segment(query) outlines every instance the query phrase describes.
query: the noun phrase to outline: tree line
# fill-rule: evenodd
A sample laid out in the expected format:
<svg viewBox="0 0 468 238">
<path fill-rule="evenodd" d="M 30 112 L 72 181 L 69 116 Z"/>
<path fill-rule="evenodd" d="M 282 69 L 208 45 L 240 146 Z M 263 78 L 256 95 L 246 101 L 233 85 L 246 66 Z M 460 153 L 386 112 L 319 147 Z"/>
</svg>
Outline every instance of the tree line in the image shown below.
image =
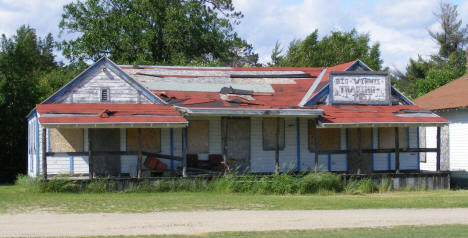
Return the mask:
<svg viewBox="0 0 468 238">
<path fill-rule="evenodd" d="M 0 123 L 0 182 L 12 181 L 18 173 L 26 173 L 27 161 L 27 124 L 26 115 L 38 104 L 86 68 L 88 63 L 105 56 L 119 64 L 139 65 L 144 64 L 171 65 L 224 66 L 265 66 L 258 62 L 258 56 L 251 45 L 237 34 L 234 29 L 244 15 L 235 9 L 231 0 L 93 0 L 80 0 L 64 5 L 61 20 L 58 24 L 60 31 L 59 37 L 70 34 L 77 37 L 69 40 L 55 40 L 51 34 L 41 37 L 29 26 L 22 25 L 13 36 L 8 37 L 3 33 L 0 40 Z M 415 60 L 411 59 L 405 72 L 391 71 L 387 68 L 383 69 L 379 43 L 371 44 L 369 33 L 360 33 L 354 29 L 349 31 L 334 31 L 320 38 L 318 29 L 303 39 L 292 40 L 285 50 L 278 42 L 272 51 L 271 60 L 266 66 L 299 66 L 304 67 L 331 66 L 359 59 L 375 70 L 388 70 L 393 76 L 393 84 L 406 94 L 414 98 L 463 74 L 465 69 L 465 58 L 462 48 L 467 39 L 467 27 L 461 26 L 456 7 L 448 4 L 442 4 L 437 16 L 441 22 L 442 32 L 429 32 L 429 36 L 436 40 L 440 48 L 439 53 L 427 60 L 420 57 Z M 60 51 L 67 63 L 59 62 L 54 53 L 55 49 Z"/>
</svg>

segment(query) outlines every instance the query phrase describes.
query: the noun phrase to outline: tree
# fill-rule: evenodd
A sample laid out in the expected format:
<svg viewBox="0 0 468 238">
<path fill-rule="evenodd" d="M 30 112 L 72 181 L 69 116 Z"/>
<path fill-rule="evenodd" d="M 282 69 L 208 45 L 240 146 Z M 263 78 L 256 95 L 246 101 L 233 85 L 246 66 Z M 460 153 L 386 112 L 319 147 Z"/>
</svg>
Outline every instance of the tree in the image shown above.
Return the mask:
<svg viewBox="0 0 468 238">
<path fill-rule="evenodd" d="M 459 18 L 456 6 L 445 3 L 440 3 L 440 11 L 433 14 L 438 18 L 441 25 L 442 32 L 435 32 L 429 31 L 429 36 L 435 40 L 439 46 L 438 54 L 431 56 L 429 60 L 425 60 L 419 55 L 417 60 L 411 59 L 406 68 L 406 73 L 396 71 L 394 74 L 397 75 L 398 80 L 395 81 L 395 86 L 412 99 L 423 95 L 459 77 L 465 73 L 466 67 L 466 57 L 463 48 L 468 39 L 468 26 L 461 28 L 462 22 Z"/>
<path fill-rule="evenodd" d="M 53 54 L 54 41 L 50 34 L 43 39 L 37 37 L 34 29 L 27 26 L 21 26 L 13 37 L 9 38 L 2 34 L 0 45 L 0 142 L 0 162 L 2 165 L 0 168 L 0 181 L 5 181 L 13 179 L 19 171 L 25 173 L 26 165 L 26 150 L 27 127 L 26 116 L 39 100 L 44 97 L 48 90 L 46 84 L 41 83 L 39 79 L 43 72 L 49 72 L 56 67 Z"/>
<path fill-rule="evenodd" d="M 439 45 L 439 52 L 437 56 L 443 59 L 447 60 L 450 55 L 458 49 L 462 48 L 465 43 L 468 42 L 468 25 L 465 25 L 465 27 L 461 28 L 462 24 L 462 20 L 458 16 L 457 6 L 446 3 L 440 2 L 440 12 L 433 13 L 439 20 L 440 25 L 442 29 L 442 32 L 434 32 L 429 30 L 429 34 Z"/>
<path fill-rule="evenodd" d="M 286 52 L 283 56 L 279 56 L 278 48 L 280 49 L 279 45 L 276 46 L 271 57 L 277 59 L 272 62 L 278 66 L 305 66 L 309 67 L 320 66 L 332 66 L 358 59 L 359 59 L 375 70 L 380 70 L 382 65 L 382 61 L 380 57 L 379 43 L 371 44 L 369 34 L 360 34 L 354 29 L 348 32 L 335 31 L 319 40 L 317 29 L 303 40 L 293 40 L 290 44 Z"/>
<path fill-rule="evenodd" d="M 252 46 L 238 36 L 233 30 L 233 24 L 237 24 L 243 16 L 240 12 L 235 11 L 231 0 L 136 0 L 132 1 L 122 0 L 81 0 L 64 5 L 64 11 L 59 27 L 62 32 L 80 34 L 75 40 L 62 41 L 60 45 L 65 56 L 72 61 L 79 60 L 95 60 L 106 55 L 116 62 L 122 64 L 207 64 L 230 65 L 255 65 L 258 60 L 258 56 L 252 52 Z"/>
</svg>

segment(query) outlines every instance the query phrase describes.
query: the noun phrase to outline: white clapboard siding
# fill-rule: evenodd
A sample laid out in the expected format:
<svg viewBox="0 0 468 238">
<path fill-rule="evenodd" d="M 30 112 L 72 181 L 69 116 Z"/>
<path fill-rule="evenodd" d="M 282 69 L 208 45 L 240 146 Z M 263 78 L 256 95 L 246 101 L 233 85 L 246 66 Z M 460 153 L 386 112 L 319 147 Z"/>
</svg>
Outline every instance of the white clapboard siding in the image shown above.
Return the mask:
<svg viewBox="0 0 468 238">
<path fill-rule="evenodd" d="M 88 156 L 47 156 L 47 173 L 51 175 L 62 174 L 84 174 L 89 172 Z"/>
<path fill-rule="evenodd" d="M 103 70 L 105 66 L 102 66 L 96 70 L 84 79 L 77 85 L 61 97 L 57 99 L 56 103 L 100 103 L 101 99 L 101 89 L 109 89 L 109 99 L 108 103 L 119 104 L 117 103 L 146 104 L 152 103 L 151 101 L 134 87 L 114 73 L 110 70 Z"/>
<path fill-rule="evenodd" d="M 468 170 L 468 123 L 451 123 L 449 126 L 449 135 L 450 137 L 449 142 L 450 164 L 450 170 Z"/>
</svg>

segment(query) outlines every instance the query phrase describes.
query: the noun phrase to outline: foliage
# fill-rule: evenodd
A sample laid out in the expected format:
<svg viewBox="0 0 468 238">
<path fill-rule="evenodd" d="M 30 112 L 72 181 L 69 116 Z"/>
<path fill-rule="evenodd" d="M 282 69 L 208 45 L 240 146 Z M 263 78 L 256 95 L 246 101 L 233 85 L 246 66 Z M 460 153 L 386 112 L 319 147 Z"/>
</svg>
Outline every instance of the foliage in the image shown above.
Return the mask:
<svg viewBox="0 0 468 238">
<path fill-rule="evenodd" d="M 463 75 L 466 70 L 466 54 L 463 48 L 468 41 L 468 26 L 462 27 L 462 20 L 458 17 L 457 6 L 446 3 L 441 3 L 440 8 L 440 12 L 434 14 L 439 20 L 442 32 L 435 32 L 429 31 L 429 35 L 436 41 L 439 46 L 439 50 L 437 55 L 432 55 L 427 61 L 420 56 L 415 60 L 412 58 L 406 68 L 406 74 L 399 71 L 393 72 L 397 79 L 394 82 L 396 87 L 400 89 L 403 93 L 411 98 L 415 98 L 423 95 Z"/>
<path fill-rule="evenodd" d="M 40 190 L 40 183 L 41 183 L 40 179 L 36 178 L 33 178 L 26 175 L 18 175 L 15 181 L 15 185 L 16 185 L 30 192 L 39 192 Z"/>
<path fill-rule="evenodd" d="M 379 189 L 378 185 L 373 182 L 372 179 L 368 178 L 363 178 L 361 179 L 352 179 L 345 185 L 344 190 L 345 193 L 356 194 L 373 193 L 378 191 Z"/>
<path fill-rule="evenodd" d="M 252 46 L 243 40 L 233 30 L 233 26 L 244 16 L 239 12 L 235 11 L 231 0 L 210 1 L 206 0 L 191 0 L 187 1 L 171 0 L 138 0 L 134 1 L 118 0 L 81 0 L 64 5 L 64 12 L 59 26 L 62 33 L 78 33 L 79 36 L 72 40 L 62 42 L 61 47 L 65 56 L 73 61 L 78 60 L 96 60 L 103 56 L 108 56 L 117 63 L 124 64 L 213 64 L 240 66 L 257 64 L 258 56 L 252 52 Z"/>
<path fill-rule="evenodd" d="M 319 40 L 318 31 L 317 29 L 303 40 L 293 40 L 290 44 L 284 55 L 281 55 L 282 50 L 278 42 L 271 55 L 272 61 L 271 65 L 278 66 L 296 66 L 313 67 L 332 66 L 359 59 L 375 70 L 380 70 L 382 65 L 382 61 L 380 57 L 380 47 L 378 43 L 370 45 L 370 39 L 369 34 L 360 34 L 354 29 L 348 32 L 335 31 Z"/>
<path fill-rule="evenodd" d="M 18 172 L 25 172 L 26 164 L 26 150 L 27 127 L 26 116 L 35 105 L 46 94 L 47 90 L 44 85 L 40 83 L 40 78 L 44 72 L 50 72 L 55 66 L 54 57 L 52 53 L 53 49 L 53 37 L 49 34 L 43 39 L 37 37 L 34 29 L 27 26 L 21 26 L 17 31 L 15 35 L 9 38 L 2 34 L 0 45 L 0 139 L 1 142 L 0 149 L 0 162 L 2 165 L 0 169 L 0 181 L 6 181 L 14 179 Z"/>
</svg>

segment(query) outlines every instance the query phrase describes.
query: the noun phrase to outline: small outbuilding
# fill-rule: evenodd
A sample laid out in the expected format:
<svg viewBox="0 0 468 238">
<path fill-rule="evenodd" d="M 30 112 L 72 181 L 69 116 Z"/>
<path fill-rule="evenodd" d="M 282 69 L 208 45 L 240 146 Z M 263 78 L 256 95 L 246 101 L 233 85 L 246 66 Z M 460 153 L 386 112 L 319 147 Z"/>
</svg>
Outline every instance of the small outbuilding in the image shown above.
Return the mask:
<svg viewBox="0 0 468 238">
<path fill-rule="evenodd" d="M 387 73 L 373 71 L 359 60 L 331 67 L 274 67 L 254 68 L 236 67 L 150 66 L 116 65 L 105 56 L 31 111 L 28 117 L 28 172 L 30 176 L 66 174 L 94 177 L 142 177 L 183 175 L 237 171 L 257 173 L 316 171 L 329 171 L 350 174 L 403 173 L 417 173 L 421 172 L 420 153 L 436 153 L 437 171 L 446 169 L 440 151 L 440 133 L 435 136 L 439 142 L 429 148 L 421 146 L 419 132 L 420 127 L 440 127 L 448 124 L 445 119 L 416 105 L 390 85 Z"/>
<path fill-rule="evenodd" d="M 468 170 L 468 73 L 416 99 L 415 102 L 417 105 L 422 107 L 444 117 L 449 121 L 448 125 L 442 128 L 442 135 L 444 142 L 442 145 L 442 154 L 446 154 L 449 159 L 448 166 L 450 171 Z M 427 146 L 436 145 L 436 139 L 437 128 L 433 127 L 427 127 L 421 134 L 421 139 Z M 421 161 L 421 167 L 427 170 L 436 170 L 436 157 L 432 154 L 426 154 Z"/>
</svg>

